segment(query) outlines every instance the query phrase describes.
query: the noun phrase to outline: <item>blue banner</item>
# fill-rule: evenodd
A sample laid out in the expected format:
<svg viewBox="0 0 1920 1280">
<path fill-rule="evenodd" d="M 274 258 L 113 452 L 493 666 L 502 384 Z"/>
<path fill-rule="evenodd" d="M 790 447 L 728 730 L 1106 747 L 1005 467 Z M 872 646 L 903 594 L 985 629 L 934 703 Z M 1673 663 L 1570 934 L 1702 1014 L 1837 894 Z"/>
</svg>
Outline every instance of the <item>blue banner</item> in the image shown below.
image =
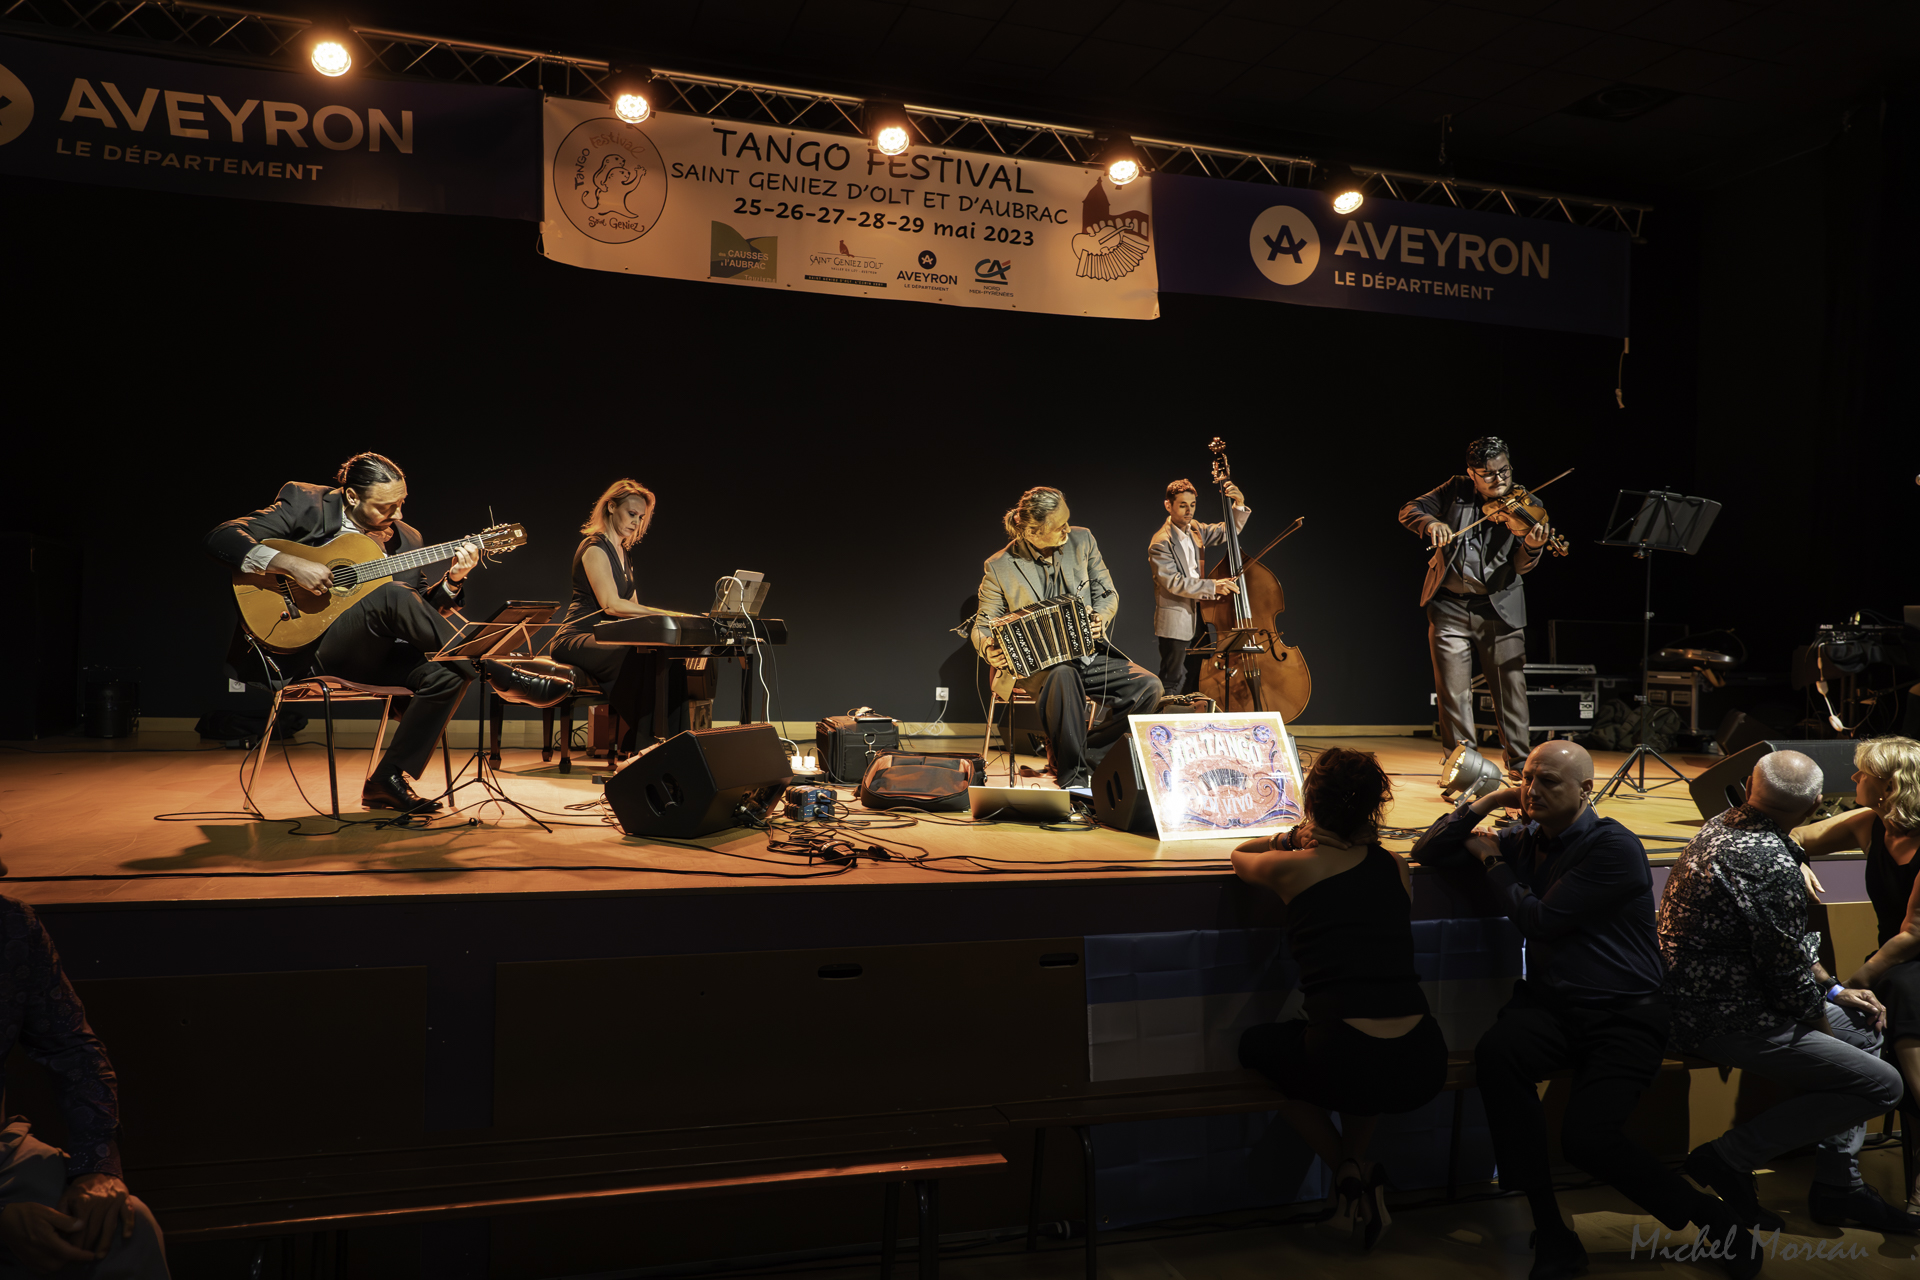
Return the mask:
<svg viewBox="0 0 1920 1280">
<path fill-rule="evenodd" d="M 525 90 L 374 79 L 354 72 L 339 78 L 145 57 L 35 40 L 0 37 L 0 173 L 173 192 L 365 208 L 540 220 L 540 94 Z"/>
<path fill-rule="evenodd" d="M 1625 337 L 1627 328 L 1630 240 L 1622 234 L 1555 222 L 1372 198 L 1351 215 L 1337 214 L 1327 196 L 1312 190 L 1162 174 L 1153 177 L 1161 291 L 1243 297 L 1308 305 L 1503 324 Z"/>
</svg>

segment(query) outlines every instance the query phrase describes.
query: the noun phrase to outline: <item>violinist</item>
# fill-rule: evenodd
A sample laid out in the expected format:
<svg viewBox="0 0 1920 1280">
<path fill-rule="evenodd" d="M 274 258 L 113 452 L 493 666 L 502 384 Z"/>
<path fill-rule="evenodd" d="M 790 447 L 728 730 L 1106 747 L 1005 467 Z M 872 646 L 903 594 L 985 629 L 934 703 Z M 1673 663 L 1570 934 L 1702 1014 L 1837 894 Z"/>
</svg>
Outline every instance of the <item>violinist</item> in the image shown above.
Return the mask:
<svg viewBox="0 0 1920 1280">
<path fill-rule="evenodd" d="M 1154 626 L 1159 648 L 1159 675 L 1167 695 L 1187 692 L 1188 651 L 1205 624 L 1198 619 L 1198 602 L 1230 595 L 1239 589 L 1235 578 L 1206 578 L 1204 548 L 1223 546 L 1227 540 L 1226 523 L 1202 523 L 1195 520 L 1198 503 L 1197 492 L 1191 480 L 1181 479 L 1168 484 L 1164 503 L 1168 518 L 1149 541 L 1148 561 L 1155 588 Z M 1243 531 L 1251 514 L 1240 489 L 1229 480 L 1224 490 L 1231 502 L 1235 531 Z"/>
<path fill-rule="evenodd" d="M 1429 644 L 1435 675 L 1442 743 L 1446 750 L 1476 742 L 1470 686 L 1473 656 L 1477 652 L 1488 686 L 1509 772 L 1518 768 L 1531 750 L 1524 670 L 1526 613 L 1522 577 L 1536 566 L 1553 533 L 1546 523 L 1488 520 L 1461 534 L 1482 517 L 1484 504 L 1505 497 L 1514 486 L 1508 445 L 1497 436 L 1485 436 L 1467 446 L 1466 471 L 1403 506 L 1398 519 L 1409 531 L 1424 539 L 1433 550 L 1420 600 L 1429 617 Z"/>
</svg>

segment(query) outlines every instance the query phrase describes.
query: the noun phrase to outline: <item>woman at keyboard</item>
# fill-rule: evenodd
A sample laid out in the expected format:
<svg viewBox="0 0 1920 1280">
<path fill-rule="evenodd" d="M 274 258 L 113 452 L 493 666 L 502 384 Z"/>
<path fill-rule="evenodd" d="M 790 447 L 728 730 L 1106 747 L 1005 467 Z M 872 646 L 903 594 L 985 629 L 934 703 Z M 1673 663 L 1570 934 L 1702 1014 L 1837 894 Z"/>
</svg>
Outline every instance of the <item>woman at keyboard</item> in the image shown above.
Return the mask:
<svg viewBox="0 0 1920 1280">
<path fill-rule="evenodd" d="M 592 624 L 604 620 L 674 612 L 641 605 L 630 559 L 633 548 L 644 538 L 655 512 L 656 495 L 633 479 L 620 479 L 600 496 L 580 531 L 585 536 L 574 553 L 571 570 L 571 597 L 550 655 L 589 674 L 609 698 L 610 710 L 626 729 L 617 748 L 631 754 L 637 742 L 656 735 L 663 738 L 686 728 L 687 683 L 684 663 L 631 646 L 600 643 L 592 633 Z M 666 725 L 657 729 L 652 723 L 651 698 L 659 661 L 669 662 Z"/>
<path fill-rule="evenodd" d="M 1279 1111 L 1335 1173 L 1335 1225 L 1351 1231 L 1357 1244 L 1370 1251 L 1391 1221 L 1384 1202 L 1385 1170 L 1365 1157 L 1379 1114 L 1412 1111 L 1435 1097 L 1446 1079 L 1446 1046 L 1418 982 L 1411 926 L 1411 884 L 1407 865 L 1376 842 L 1375 833 L 1391 784 L 1372 754 L 1333 747 L 1322 752 L 1305 780 L 1304 823 L 1278 836 L 1244 842 L 1231 856 L 1240 878 L 1273 891 L 1283 900 L 1286 934 L 1305 998 L 1306 1019 L 1256 1025 L 1242 1035 L 1241 1063 L 1264 1072 L 1287 1097 Z M 1337 1131 L 1328 1113 L 1338 1111 L 1343 1124 Z"/>
</svg>

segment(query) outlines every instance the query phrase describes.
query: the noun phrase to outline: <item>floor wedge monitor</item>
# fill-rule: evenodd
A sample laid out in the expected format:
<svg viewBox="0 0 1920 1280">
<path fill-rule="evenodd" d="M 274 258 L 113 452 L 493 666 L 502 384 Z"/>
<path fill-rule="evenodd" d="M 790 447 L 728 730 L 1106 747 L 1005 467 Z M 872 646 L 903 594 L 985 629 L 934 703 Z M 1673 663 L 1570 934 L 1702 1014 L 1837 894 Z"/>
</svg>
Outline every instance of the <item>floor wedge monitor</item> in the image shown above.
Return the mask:
<svg viewBox="0 0 1920 1280">
<path fill-rule="evenodd" d="M 1763 757 L 1775 751 L 1797 751 L 1809 756 L 1821 767 L 1824 777 L 1823 794 L 1829 798 L 1854 794 L 1853 753 L 1859 743 L 1850 739 L 1800 741 L 1796 740 L 1766 739 L 1747 746 L 1729 755 L 1692 780 L 1690 787 L 1692 797 L 1703 819 L 1711 819 L 1727 809 L 1744 801 L 1745 789 L 1756 763 Z"/>
<path fill-rule="evenodd" d="M 1122 830 L 1157 837 L 1158 832 L 1150 796 L 1131 735 L 1125 735 L 1113 744 L 1094 772 L 1091 785 L 1093 807 L 1096 820 L 1102 824 Z"/>
<path fill-rule="evenodd" d="M 613 776 L 606 785 L 606 796 L 624 833 L 633 836 L 688 839 L 736 826 L 736 814 L 742 802 L 764 788 L 784 787 L 793 777 L 776 728 L 768 723 L 682 732 L 669 739 Z"/>
</svg>

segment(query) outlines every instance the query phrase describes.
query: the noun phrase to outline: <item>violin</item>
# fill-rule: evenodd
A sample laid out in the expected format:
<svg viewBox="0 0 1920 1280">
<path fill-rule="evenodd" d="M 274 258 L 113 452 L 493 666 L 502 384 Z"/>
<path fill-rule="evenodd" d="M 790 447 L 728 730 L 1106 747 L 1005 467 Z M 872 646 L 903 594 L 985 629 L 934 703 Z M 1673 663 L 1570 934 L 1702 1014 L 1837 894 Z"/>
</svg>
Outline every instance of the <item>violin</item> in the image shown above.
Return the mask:
<svg viewBox="0 0 1920 1280">
<path fill-rule="evenodd" d="M 1482 505 L 1483 517 L 1502 524 L 1517 537 L 1524 538 L 1538 525 L 1550 525 L 1549 512 L 1526 487 L 1515 484 L 1504 497 L 1491 500 Z M 1571 551 L 1563 534 L 1552 532 L 1542 549 L 1564 557 Z"/>
<path fill-rule="evenodd" d="M 1536 525 L 1550 525 L 1548 510 L 1537 501 L 1537 493 L 1515 483 L 1505 496 L 1482 503 L 1483 516 L 1453 533 L 1453 539 L 1490 520 L 1498 521 L 1517 537 L 1525 538 Z M 1563 535 L 1553 532 L 1542 548 L 1562 557 L 1568 555 L 1571 549 Z M 1569 468 L 1536 488 L 1543 489 L 1570 474 L 1574 468 Z"/>
<path fill-rule="evenodd" d="M 1199 691 L 1228 711 L 1276 711 L 1289 723 L 1302 713 L 1310 698 L 1312 679 L 1302 650 L 1284 643 L 1277 616 L 1286 609 L 1283 587 L 1272 570 L 1258 561 L 1304 523 L 1298 519 L 1257 555 L 1243 561 L 1230 499 L 1225 492 L 1232 479 L 1223 441 L 1216 436 L 1208 447 L 1213 456 L 1213 481 L 1222 494 L 1227 542 L 1227 556 L 1207 570 L 1208 577 L 1236 579 L 1238 592 L 1200 603 L 1200 618 L 1214 625 L 1219 642 L 1200 670 Z"/>
</svg>

